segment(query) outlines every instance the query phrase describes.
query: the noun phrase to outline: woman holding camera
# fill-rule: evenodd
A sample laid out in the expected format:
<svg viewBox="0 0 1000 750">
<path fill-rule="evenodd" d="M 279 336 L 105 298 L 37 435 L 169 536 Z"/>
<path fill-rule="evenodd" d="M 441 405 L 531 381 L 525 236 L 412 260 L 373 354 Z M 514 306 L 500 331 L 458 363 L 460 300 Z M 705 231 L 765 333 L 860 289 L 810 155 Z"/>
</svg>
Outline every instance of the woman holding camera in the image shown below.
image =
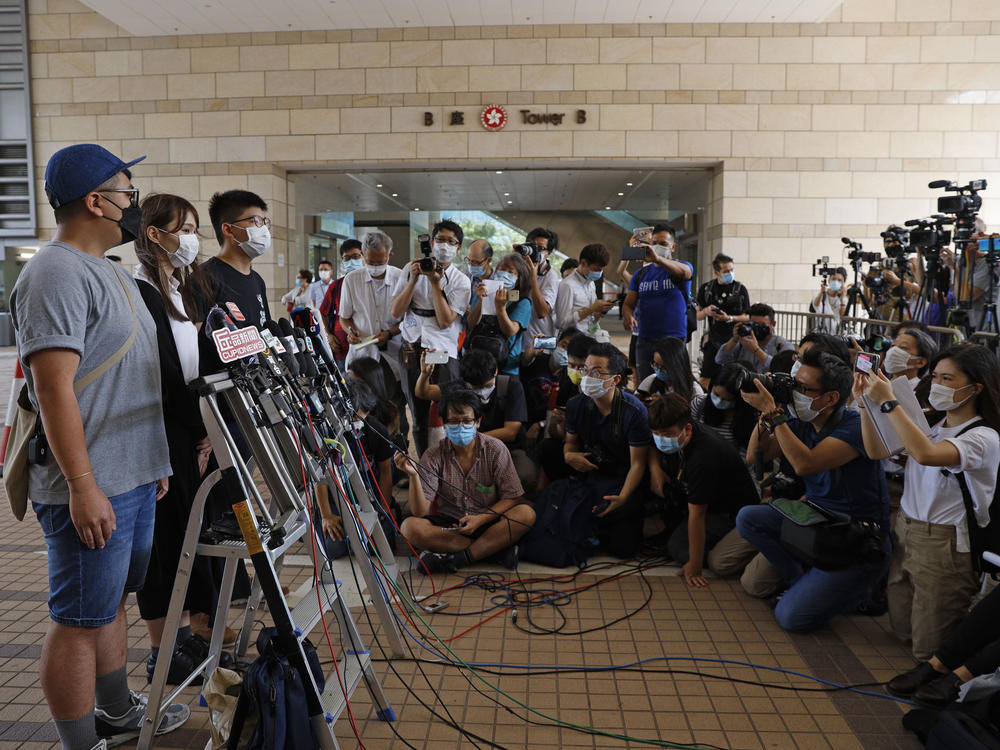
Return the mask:
<svg viewBox="0 0 1000 750">
<path fill-rule="evenodd" d="M 887 417 L 902 440 L 908 457 L 900 512 L 896 520 L 896 540 L 888 580 L 889 615 L 894 632 L 904 641 L 911 641 L 914 657 L 926 661 L 964 617 L 980 584 L 970 552 L 969 530 L 959 473 L 964 477 L 979 526 L 987 524 L 1000 461 L 1000 381 L 995 354 L 980 345 L 958 344 L 943 352 L 933 364 L 929 405 L 946 415 L 927 435 L 897 406 L 889 379 L 883 374 L 855 374 L 854 394 L 858 402 L 865 394 Z M 888 458 L 888 451 L 879 438 L 870 415 L 862 409 L 862 429 L 866 451 L 874 458 Z"/>
<path fill-rule="evenodd" d="M 696 399 L 692 408 L 692 420 L 712 427 L 737 448 L 741 456 L 745 456 L 751 435 L 757 423 L 757 413 L 741 396 L 741 386 L 753 377 L 741 363 L 730 363 L 718 369 L 710 381 L 708 397 Z"/>
</svg>

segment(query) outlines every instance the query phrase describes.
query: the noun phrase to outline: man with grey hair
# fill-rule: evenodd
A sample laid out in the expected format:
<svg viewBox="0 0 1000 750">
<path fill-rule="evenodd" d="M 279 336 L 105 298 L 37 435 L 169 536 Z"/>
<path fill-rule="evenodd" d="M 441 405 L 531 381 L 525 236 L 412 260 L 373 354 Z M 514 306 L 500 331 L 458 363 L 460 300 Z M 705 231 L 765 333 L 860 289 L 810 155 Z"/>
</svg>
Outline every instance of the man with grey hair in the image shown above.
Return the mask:
<svg viewBox="0 0 1000 750">
<path fill-rule="evenodd" d="M 391 237 L 382 231 L 374 230 L 365 234 L 361 240 L 365 266 L 348 274 L 344 279 L 341 297 L 341 323 L 347 333 L 350 348 L 346 360 L 346 366 L 359 357 L 381 358 L 390 366 L 397 378 L 401 378 L 399 362 L 399 333 L 400 319 L 392 316 L 389 309 L 394 286 L 402 272 L 399 268 L 389 265 L 393 244 Z"/>
</svg>

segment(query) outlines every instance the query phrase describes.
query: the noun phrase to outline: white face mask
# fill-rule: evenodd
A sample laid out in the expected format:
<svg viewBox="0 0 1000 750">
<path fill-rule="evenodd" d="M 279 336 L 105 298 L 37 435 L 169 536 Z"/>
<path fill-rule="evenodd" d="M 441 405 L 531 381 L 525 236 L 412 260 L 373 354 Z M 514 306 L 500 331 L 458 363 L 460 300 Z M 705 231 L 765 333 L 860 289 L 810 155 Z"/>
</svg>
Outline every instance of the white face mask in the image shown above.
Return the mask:
<svg viewBox="0 0 1000 750">
<path fill-rule="evenodd" d="M 319 278 L 324 282 L 328 282 L 332 275 L 331 271 L 324 269 L 319 271 Z"/>
<path fill-rule="evenodd" d="M 196 259 L 200 250 L 200 243 L 197 235 L 193 234 L 186 234 L 184 235 L 175 235 L 179 241 L 179 246 L 177 250 L 173 252 L 168 251 L 161 244 L 160 246 L 166 253 L 169 261 L 174 268 L 182 268 L 191 265 Z"/>
<path fill-rule="evenodd" d="M 239 246 L 248 257 L 252 259 L 261 256 L 271 248 L 272 242 L 271 232 L 267 226 L 258 227 L 254 225 L 245 228 L 247 232 L 248 237 L 247 241 L 238 243 Z"/>
<path fill-rule="evenodd" d="M 811 422 L 820 414 L 822 410 L 816 410 L 811 407 L 814 400 L 807 395 L 797 391 L 793 393 L 793 402 L 792 407 L 796 416 L 800 421 L 807 422 Z"/>
<path fill-rule="evenodd" d="M 801 361 L 797 360 L 793 362 L 793 363 L 790 369 L 790 375 L 793 379 L 802 366 Z"/>
<path fill-rule="evenodd" d="M 372 278 L 380 277 L 386 273 L 388 266 L 388 264 L 377 266 L 373 266 L 369 265 L 366 267 L 369 274 Z"/>
<path fill-rule="evenodd" d="M 672 247 L 669 245 L 658 244 L 652 246 L 657 255 L 661 257 L 669 258 L 672 252 Z"/>
<path fill-rule="evenodd" d="M 590 398 L 595 399 L 601 398 L 609 392 L 610 388 L 604 385 L 604 381 L 600 378 L 589 376 L 583 376 L 580 383 L 580 389 L 581 393 Z"/>
<path fill-rule="evenodd" d="M 489 400 L 489 399 L 495 390 L 495 383 L 493 386 L 485 387 L 481 389 L 476 390 L 472 391 L 477 394 L 484 403 Z"/>
<path fill-rule="evenodd" d="M 975 391 L 970 395 L 960 401 L 955 401 L 955 395 L 957 391 L 974 387 L 975 384 L 969 384 L 960 388 L 954 388 L 941 384 L 932 384 L 928 399 L 930 406 L 936 410 L 946 412 L 959 408 L 976 395 Z"/>
<path fill-rule="evenodd" d="M 886 352 L 883 364 L 886 371 L 890 374 L 896 374 L 904 371 L 910 368 L 909 362 L 912 356 L 897 346 L 893 346 Z"/>
<path fill-rule="evenodd" d="M 457 254 L 457 248 L 447 243 L 434 243 L 433 248 L 433 256 L 439 263 L 446 264 L 451 263 Z"/>
</svg>

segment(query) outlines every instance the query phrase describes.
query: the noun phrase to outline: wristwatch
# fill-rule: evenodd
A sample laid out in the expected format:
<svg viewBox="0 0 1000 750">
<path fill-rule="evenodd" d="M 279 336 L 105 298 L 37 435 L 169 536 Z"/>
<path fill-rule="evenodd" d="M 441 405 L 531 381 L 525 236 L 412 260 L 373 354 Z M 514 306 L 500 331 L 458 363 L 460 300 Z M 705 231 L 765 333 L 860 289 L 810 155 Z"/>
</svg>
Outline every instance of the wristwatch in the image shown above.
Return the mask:
<svg viewBox="0 0 1000 750">
<path fill-rule="evenodd" d="M 899 400 L 890 400 L 885 402 L 880 405 L 880 412 L 887 414 L 894 410 L 899 404 Z"/>
</svg>

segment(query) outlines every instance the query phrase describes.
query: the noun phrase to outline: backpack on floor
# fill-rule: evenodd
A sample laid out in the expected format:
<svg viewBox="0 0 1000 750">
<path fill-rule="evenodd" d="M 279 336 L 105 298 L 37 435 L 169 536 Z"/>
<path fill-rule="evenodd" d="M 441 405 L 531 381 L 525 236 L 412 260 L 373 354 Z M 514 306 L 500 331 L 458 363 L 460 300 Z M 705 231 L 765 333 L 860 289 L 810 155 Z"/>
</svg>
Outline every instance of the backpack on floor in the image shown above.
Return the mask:
<svg viewBox="0 0 1000 750">
<path fill-rule="evenodd" d="M 274 628 L 265 628 L 258 637 L 257 646 L 260 655 L 247 670 L 243 678 L 243 687 L 238 700 L 227 747 L 231 750 L 236 750 L 248 713 L 256 712 L 257 726 L 247 746 L 247 750 L 314 750 L 318 745 L 309 716 L 305 686 L 298 671 L 283 652 Z M 306 638 L 302 644 L 311 671 L 321 692 L 326 685 L 316 650 Z"/>
<path fill-rule="evenodd" d="M 967 702 L 953 702 L 943 709 L 920 708 L 912 709 L 902 717 L 903 726 L 914 733 L 927 750 L 1000 750 L 1000 692 Z"/>
<path fill-rule="evenodd" d="M 576 479 L 563 479 L 550 484 L 535 502 L 536 520 L 532 528 L 519 542 L 519 559 L 557 568 L 572 566 L 582 567 L 597 546 L 595 509 L 603 500 L 583 481 Z"/>
</svg>

